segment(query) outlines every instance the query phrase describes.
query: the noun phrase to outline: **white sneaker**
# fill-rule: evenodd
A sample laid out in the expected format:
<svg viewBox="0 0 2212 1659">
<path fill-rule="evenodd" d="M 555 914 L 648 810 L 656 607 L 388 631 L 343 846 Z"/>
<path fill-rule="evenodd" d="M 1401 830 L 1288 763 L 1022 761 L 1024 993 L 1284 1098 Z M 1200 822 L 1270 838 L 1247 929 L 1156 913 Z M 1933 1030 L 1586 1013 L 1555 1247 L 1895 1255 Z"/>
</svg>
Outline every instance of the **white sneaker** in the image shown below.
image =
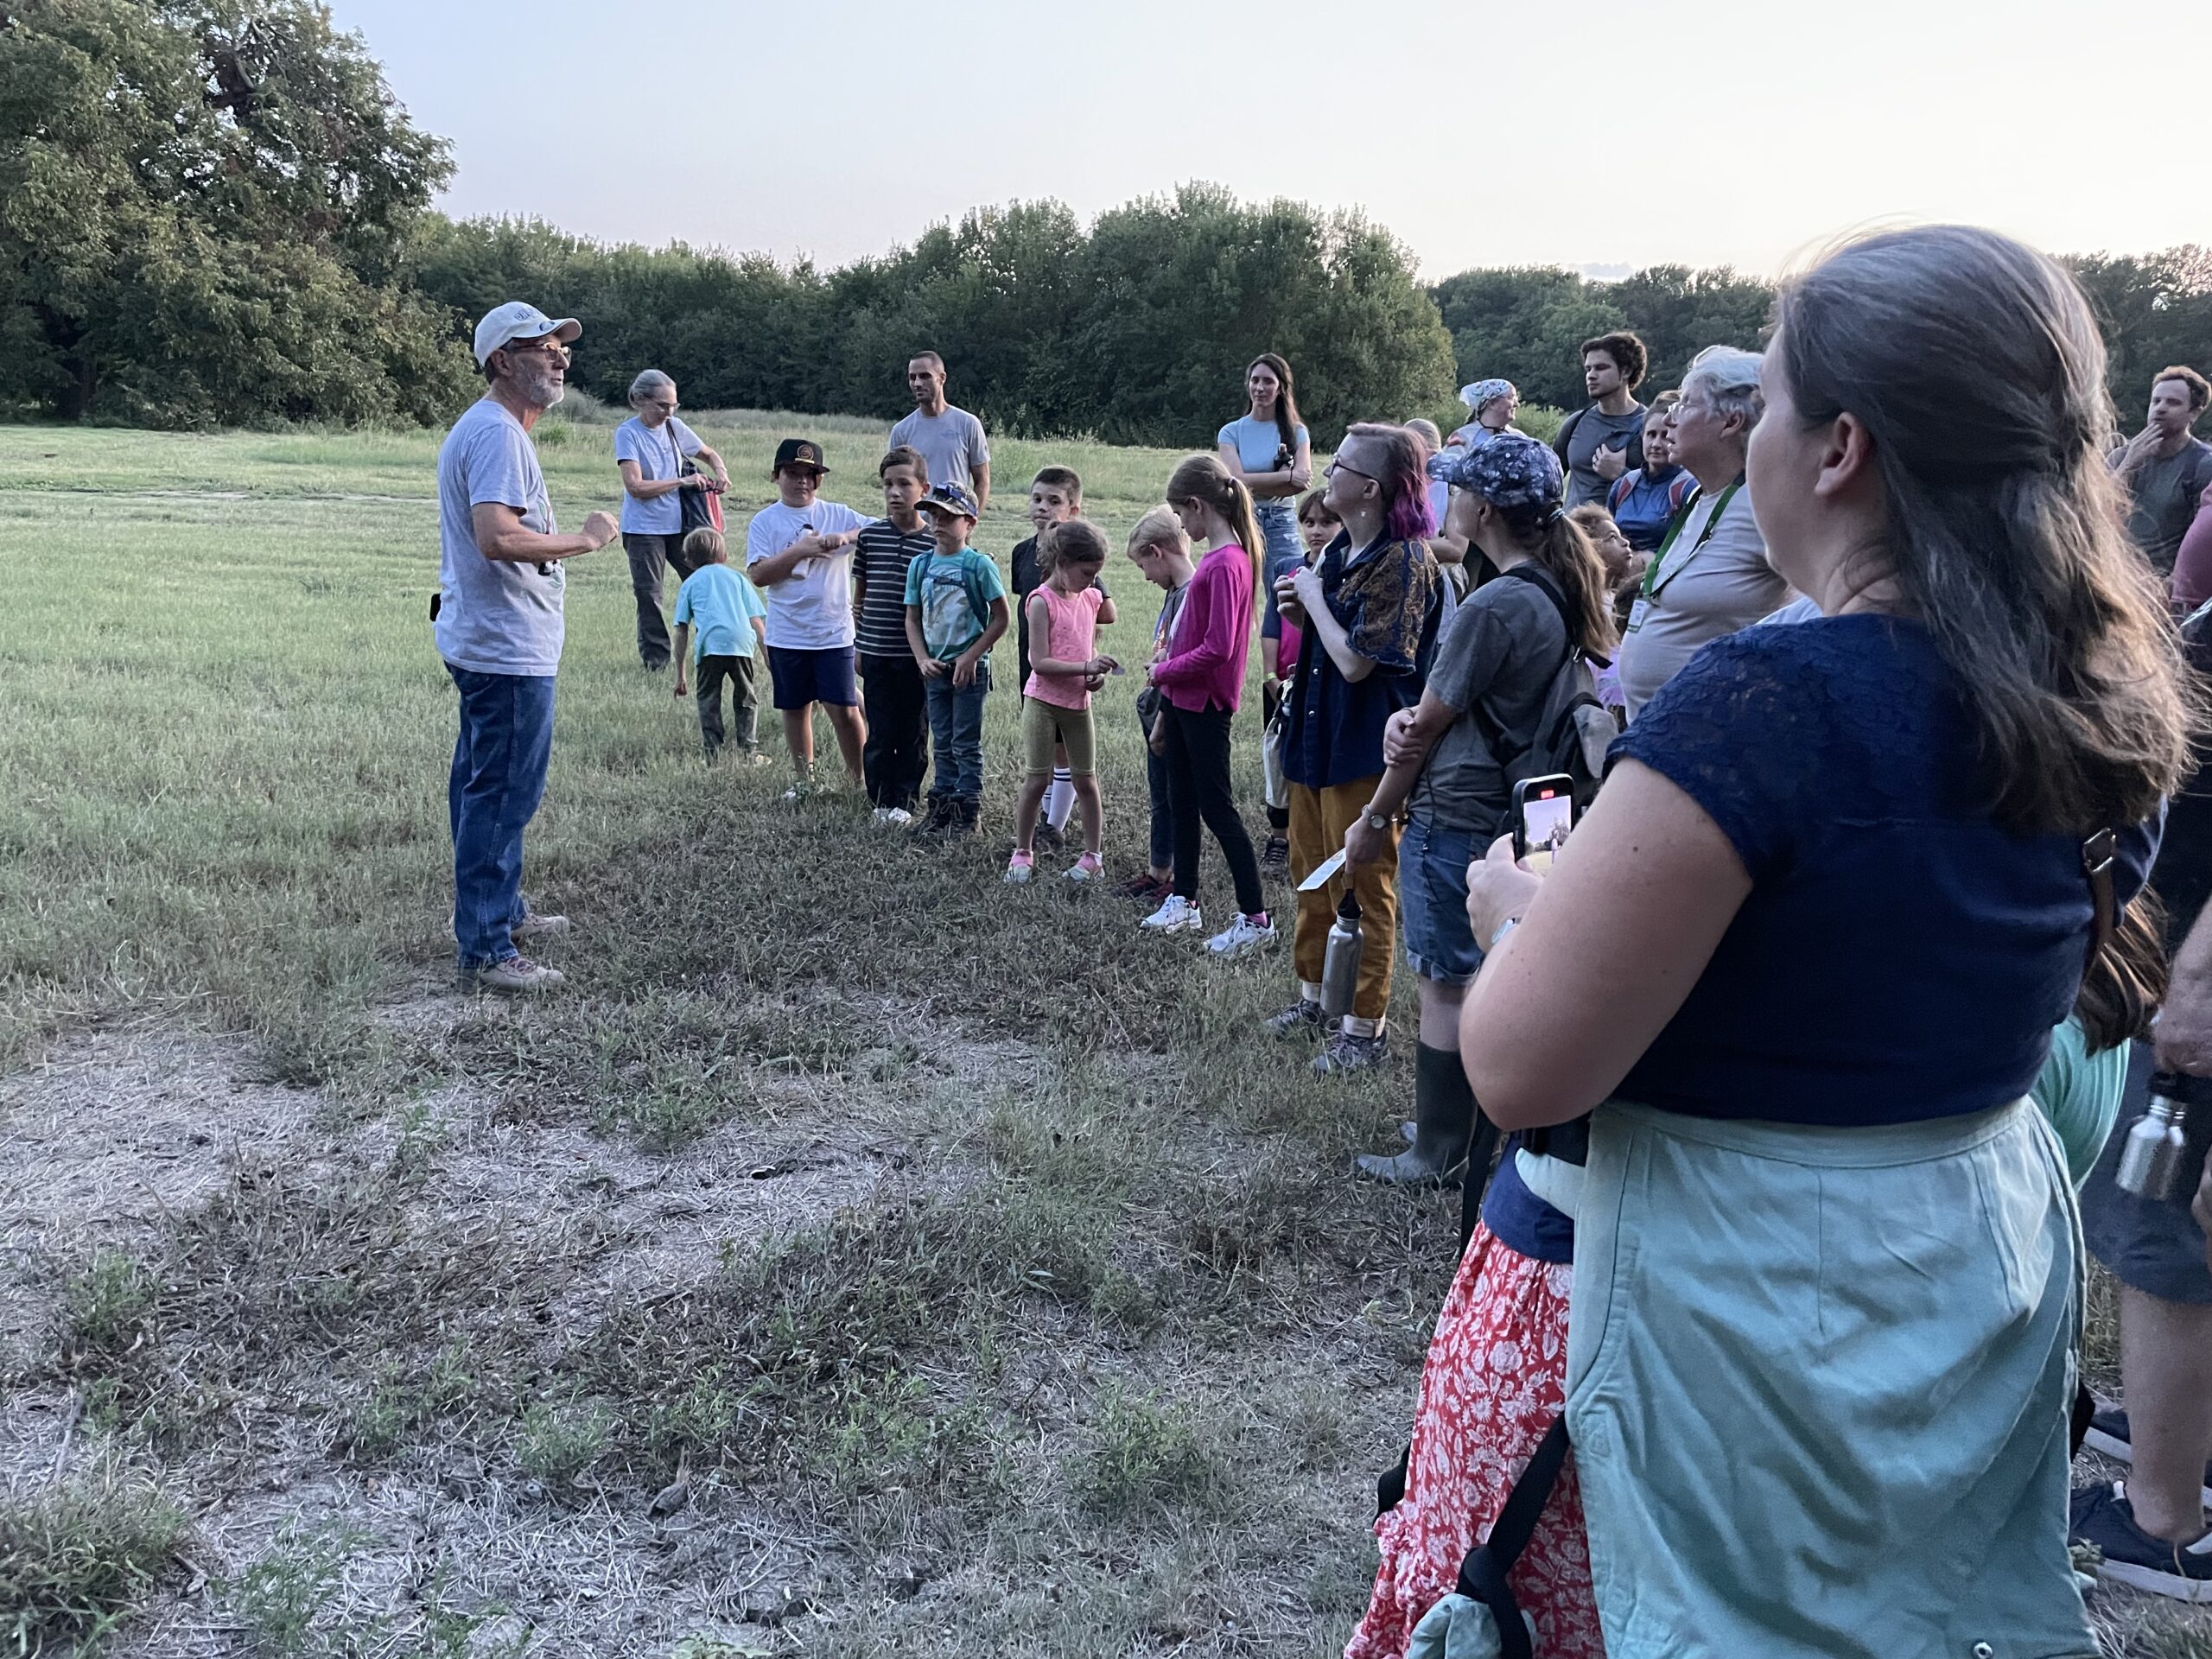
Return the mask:
<svg viewBox="0 0 2212 1659">
<path fill-rule="evenodd" d="M 892 807 L 880 810 L 878 816 L 878 821 L 890 826 L 901 827 L 910 825 L 913 821 L 913 815 L 904 808 Z"/>
<path fill-rule="evenodd" d="M 462 987 L 505 995 L 532 995 L 554 989 L 564 982 L 563 974 L 518 954 L 486 966 L 460 971 Z"/>
<path fill-rule="evenodd" d="M 891 823 L 891 808 L 879 806 L 873 810 L 872 817 L 873 822 L 879 826 L 886 825 Z"/>
<path fill-rule="evenodd" d="M 1156 912 L 1139 923 L 1141 929 L 1162 932 L 1202 931 L 1204 924 L 1200 906 L 1179 894 L 1171 893 Z"/>
<path fill-rule="evenodd" d="M 1233 957 L 1262 948 L 1276 941 L 1279 934 L 1271 922 L 1256 922 L 1240 913 L 1229 928 L 1210 938 L 1206 947 L 1210 953 L 1221 957 Z"/>
</svg>

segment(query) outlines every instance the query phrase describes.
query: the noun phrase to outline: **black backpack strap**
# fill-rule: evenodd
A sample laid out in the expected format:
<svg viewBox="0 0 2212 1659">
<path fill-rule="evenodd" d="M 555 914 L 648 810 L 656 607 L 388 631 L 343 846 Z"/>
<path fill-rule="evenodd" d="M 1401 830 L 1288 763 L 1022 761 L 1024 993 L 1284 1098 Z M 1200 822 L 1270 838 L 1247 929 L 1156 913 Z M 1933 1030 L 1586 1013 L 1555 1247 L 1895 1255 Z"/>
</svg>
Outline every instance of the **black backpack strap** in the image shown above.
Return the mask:
<svg viewBox="0 0 2212 1659">
<path fill-rule="evenodd" d="M 1509 1573 L 1526 1547 L 1555 1484 L 1569 1446 L 1563 1414 L 1552 1423 L 1509 1495 L 1486 1541 L 1470 1551 L 1462 1562 L 1456 1586 L 1459 1592 L 1488 1607 L 1497 1625 L 1503 1659 L 1534 1659 L 1527 1629 L 1508 1581 Z"/>
<path fill-rule="evenodd" d="M 1556 435 L 1553 447 L 1564 468 L 1568 466 L 1567 456 L 1569 446 L 1574 433 L 1588 410 L 1586 406 L 1567 416 Z"/>
<path fill-rule="evenodd" d="M 1565 596 L 1548 571 L 1530 559 L 1498 572 L 1493 580 L 1517 578 L 1536 587 L 1548 597 L 1559 614 L 1567 639 L 1565 652 L 1551 672 L 1554 677 L 1570 662 L 1576 650 L 1577 628 L 1570 614 Z M 1508 752 L 1503 731 L 1478 695 L 1468 712 L 1501 770 L 1522 756 L 1529 746 Z"/>
</svg>

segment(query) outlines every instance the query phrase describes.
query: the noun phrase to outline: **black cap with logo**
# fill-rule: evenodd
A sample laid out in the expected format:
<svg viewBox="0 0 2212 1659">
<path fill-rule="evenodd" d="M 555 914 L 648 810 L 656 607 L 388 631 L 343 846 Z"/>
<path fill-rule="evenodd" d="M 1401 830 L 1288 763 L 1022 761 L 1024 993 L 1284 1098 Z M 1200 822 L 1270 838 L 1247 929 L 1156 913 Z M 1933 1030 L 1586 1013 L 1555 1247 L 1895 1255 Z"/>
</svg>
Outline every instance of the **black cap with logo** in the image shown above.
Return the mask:
<svg viewBox="0 0 2212 1659">
<path fill-rule="evenodd" d="M 775 454 L 772 472 L 780 471 L 788 467 L 805 467 L 826 473 L 827 468 L 821 446 L 811 440 L 793 438 L 781 441 Z"/>
</svg>

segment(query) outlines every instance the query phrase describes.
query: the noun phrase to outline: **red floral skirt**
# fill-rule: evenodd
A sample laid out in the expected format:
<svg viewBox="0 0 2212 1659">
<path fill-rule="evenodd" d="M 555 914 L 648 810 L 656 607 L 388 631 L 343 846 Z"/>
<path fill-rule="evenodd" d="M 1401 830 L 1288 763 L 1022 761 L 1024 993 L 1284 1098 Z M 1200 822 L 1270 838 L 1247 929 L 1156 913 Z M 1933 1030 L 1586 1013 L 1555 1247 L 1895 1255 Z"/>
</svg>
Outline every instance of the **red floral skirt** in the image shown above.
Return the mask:
<svg viewBox="0 0 2212 1659">
<path fill-rule="evenodd" d="M 1346 1659 L 1402 1659 L 1414 1627 L 1433 1604 L 1453 1590 L 1465 1554 L 1487 1535 L 1517 1478 L 1563 1406 L 1572 1268 L 1523 1257 L 1478 1226 L 1465 1254 L 1426 1357 L 1413 1433 L 1405 1497 L 1375 1523 L 1382 1560 L 1370 1607 L 1346 1649 Z M 1540 1659 L 1602 1659 L 1604 1649 L 1592 1586 L 1578 1475 L 1571 1450 L 1534 1533 L 1509 1578 L 1516 1598 L 1535 1624 Z"/>
</svg>

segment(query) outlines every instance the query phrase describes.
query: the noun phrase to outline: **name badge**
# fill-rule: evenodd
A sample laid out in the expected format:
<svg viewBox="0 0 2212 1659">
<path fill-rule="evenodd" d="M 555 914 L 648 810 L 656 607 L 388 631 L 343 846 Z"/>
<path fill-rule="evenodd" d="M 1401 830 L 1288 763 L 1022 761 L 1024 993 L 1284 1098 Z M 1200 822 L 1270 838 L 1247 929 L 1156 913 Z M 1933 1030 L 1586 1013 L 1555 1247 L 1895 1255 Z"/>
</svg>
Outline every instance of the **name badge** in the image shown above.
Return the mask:
<svg viewBox="0 0 2212 1659">
<path fill-rule="evenodd" d="M 1643 626 L 1651 607 L 1651 601 L 1648 597 L 1639 596 L 1633 603 L 1624 630 L 1625 633 L 1636 633 Z"/>
</svg>

